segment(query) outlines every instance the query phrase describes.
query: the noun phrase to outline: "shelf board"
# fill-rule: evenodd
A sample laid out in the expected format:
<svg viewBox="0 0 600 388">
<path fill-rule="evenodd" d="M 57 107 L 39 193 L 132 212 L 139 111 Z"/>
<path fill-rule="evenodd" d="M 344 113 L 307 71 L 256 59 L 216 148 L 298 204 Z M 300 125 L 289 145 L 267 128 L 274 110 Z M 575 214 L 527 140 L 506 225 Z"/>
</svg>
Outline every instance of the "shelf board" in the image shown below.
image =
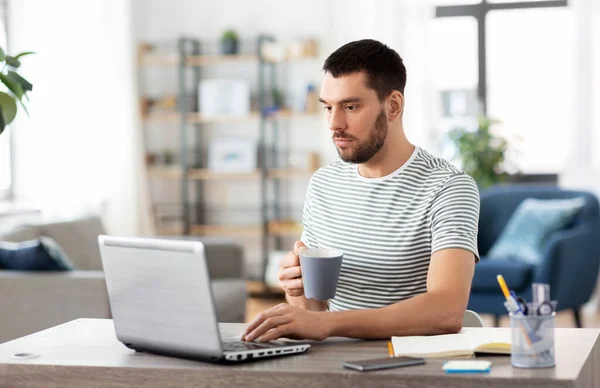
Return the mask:
<svg viewBox="0 0 600 388">
<path fill-rule="evenodd" d="M 261 176 L 261 170 L 257 170 L 247 173 L 217 173 L 208 169 L 196 168 L 191 168 L 188 173 L 189 180 L 236 180 L 259 179 Z M 268 178 L 275 179 L 310 178 L 314 172 L 311 170 L 288 168 L 269 169 Z M 176 166 L 150 166 L 148 169 L 148 174 L 153 177 L 167 179 L 180 179 L 182 174 L 181 168 Z"/>
<path fill-rule="evenodd" d="M 239 63 L 252 62 L 258 62 L 258 55 L 254 54 L 237 54 L 235 55 L 206 55 L 188 56 L 186 59 L 186 66 L 210 66 Z M 178 66 L 180 62 L 180 57 L 176 54 L 145 53 L 141 55 L 139 60 L 141 65 L 145 66 L 168 67 Z"/>
<path fill-rule="evenodd" d="M 175 179 L 179 179 L 182 175 L 182 171 L 180 167 L 174 166 L 150 166 L 147 171 L 149 175 L 156 178 Z"/>
<path fill-rule="evenodd" d="M 259 55 L 253 54 L 215 55 L 195 55 L 187 56 L 185 65 L 188 67 L 196 67 L 246 63 L 258 63 L 259 59 Z M 165 54 L 145 52 L 139 55 L 139 64 L 143 66 L 166 67 L 174 67 L 180 65 L 180 58 L 178 54 Z M 304 56 L 306 57 L 288 58 L 278 61 L 274 61 L 265 59 L 265 63 L 272 64 L 288 64 L 298 62 L 298 63 L 309 60 L 314 60 L 317 56 Z"/>
<path fill-rule="evenodd" d="M 234 55 L 211 55 L 189 56 L 187 59 L 186 64 L 189 66 L 210 66 L 228 64 L 248 62 L 257 62 L 259 59 L 258 55 L 254 54 L 236 54 Z"/>
<path fill-rule="evenodd" d="M 227 115 L 223 116 L 216 116 L 204 117 L 199 113 L 188 113 L 188 122 L 193 123 L 226 123 L 260 119 L 260 114 L 257 112 L 252 112 L 248 115 L 238 116 L 231 116 Z M 181 120 L 181 115 L 177 112 L 153 112 L 144 117 L 144 121 L 149 122 L 175 122 Z M 322 114 L 318 112 L 311 113 L 307 112 L 301 112 L 281 111 L 267 116 L 267 119 L 284 118 L 321 118 Z"/>
<path fill-rule="evenodd" d="M 302 169 L 288 168 L 279 168 L 275 169 L 270 169 L 268 174 L 269 178 L 276 179 L 281 179 L 302 178 L 309 178 L 313 175 L 315 171 Z"/>
<path fill-rule="evenodd" d="M 248 237 L 259 237 L 262 233 L 262 227 L 259 225 L 191 225 L 191 234 L 207 236 L 219 236 Z"/>
<path fill-rule="evenodd" d="M 252 179 L 256 179 L 260 177 L 260 170 L 256 170 L 252 172 L 246 173 L 215 173 L 208 169 L 190 169 L 187 177 L 191 180 L 229 180 Z"/>
<path fill-rule="evenodd" d="M 176 235 L 183 235 L 183 226 L 179 225 L 167 225 L 169 226 L 164 226 L 157 228 L 157 233 L 160 235 L 165 235 L 169 236 Z"/>
<path fill-rule="evenodd" d="M 204 117 L 198 113 L 188 113 L 188 122 L 193 123 L 214 123 L 231 122 L 249 120 L 254 120 L 259 118 L 258 112 L 252 112 L 248 115 L 240 116 L 216 116 Z M 177 112 L 153 112 L 144 117 L 144 121 L 149 122 L 173 122 L 180 121 L 181 117 L 181 114 Z"/>
<path fill-rule="evenodd" d="M 253 225 L 191 225 L 191 234 L 195 235 L 212 236 L 252 237 L 260 237 L 263 232 L 263 225 L 255 224 Z M 270 221 L 268 227 L 269 231 L 269 235 L 285 237 L 286 236 L 295 236 L 299 237 L 302 231 L 302 227 L 298 223 L 286 221 Z"/>
</svg>

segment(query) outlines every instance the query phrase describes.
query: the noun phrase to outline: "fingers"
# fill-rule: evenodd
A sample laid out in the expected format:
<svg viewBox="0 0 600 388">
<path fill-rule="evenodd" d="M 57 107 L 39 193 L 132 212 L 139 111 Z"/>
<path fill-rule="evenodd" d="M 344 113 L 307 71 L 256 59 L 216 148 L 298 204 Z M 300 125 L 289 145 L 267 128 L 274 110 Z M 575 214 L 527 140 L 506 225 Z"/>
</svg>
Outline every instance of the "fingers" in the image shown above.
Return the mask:
<svg viewBox="0 0 600 388">
<path fill-rule="evenodd" d="M 281 262 L 280 268 L 282 268 L 299 267 L 300 265 L 299 257 L 293 252 L 289 252 L 289 253 L 285 255 Z"/>
<path fill-rule="evenodd" d="M 287 337 L 289 333 L 293 332 L 292 325 L 287 323 L 278 326 L 268 331 L 256 339 L 257 342 L 265 342 L 278 339 L 282 337 Z"/>
<path fill-rule="evenodd" d="M 266 333 L 270 331 L 274 331 L 278 332 L 277 329 L 280 326 L 289 323 L 290 317 L 286 315 L 279 315 L 281 316 L 272 317 L 265 320 L 257 327 L 246 336 L 246 341 L 252 341 L 256 339 L 262 341 L 261 337 L 264 337 Z M 273 334 L 266 336 L 270 338 L 274 335 Z"/>
<path fill-rule="evenodd" d="M 294 253 L 297 254 L 302 250 L 307 249 L 306 245 L 301 241 L 296 241 L 294 245 Z"/>
<path fill-rule="evenodd" d="M 296 297 L 297 296 L 302 296 L 303 294 L 303 281 L 301 277 L 297 279 L 288 280 L 284 281 L 280 281 L 280 285 L 283 290 L 290 296 Z"/>
<path fill-rule="evenodd" d="M 248 325 L 245 330 L 242 334 L 242 340 L 251 332 L 257 328 L 261 324 L 266 320 L 275 316 L 281 315 L 281 311 L 287 306 L 284 302 L 274 307 L 268 309 L 258 314 Z"/>
<path fill-rule="evenodd" d="M 295 267 L 291 267 L 280 269 L 278 273 L 278 279 L 281 281 L 289 280 L 298 278 L 302 276 L 301 267 L 299 266 L 293 266 Z"/>
</svg>

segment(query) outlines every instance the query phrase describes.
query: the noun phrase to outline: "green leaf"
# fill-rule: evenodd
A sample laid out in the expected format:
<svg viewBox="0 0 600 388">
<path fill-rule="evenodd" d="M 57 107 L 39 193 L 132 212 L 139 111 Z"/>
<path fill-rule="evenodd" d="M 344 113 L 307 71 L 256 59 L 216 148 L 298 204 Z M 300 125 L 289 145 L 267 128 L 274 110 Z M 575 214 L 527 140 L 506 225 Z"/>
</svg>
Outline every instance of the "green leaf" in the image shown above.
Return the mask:
<svg viewBox="0 0 600 388">
<path fill-rule="evenodd" d="M 10 56 L 6 56 L 5 60 L 8 65 L 14 68 L 19 68 L 21 64 L 19 60 L 14 57 Z"/>
<path fill-rule="evenodd" d="M 12 80 L 20 85 L 24 91 L 32 91 L 32 89 L 33 85 L 17 73 L 13 71 L 8 71 L 7 76 Z"/>
<path fill-rule="evenodd" d="M 2 113 L 2 109 L 0 106 L 0 136 L 3 133 L 6 127 L 6 125 L 5 125 Z"/>
<path fill-rule="evenodd" d="M 10 124 L 16 116 L 17 110 L 17 106 L 15 101 L 13 97 L 6 93 L 0 91 L 0 108 L 2 112 L 2 116 L 3 124 L 6 125 Z"/>
<path fill-rule="evenodd" d="M 5 60 L 6 56 L 6 54 L 2 48 L 0 46 L 0 62 Z"/>
<path fill-rule="evenodd" d="M 29 113 L 27 108 L 23 101 L 21 100 L 19 100 L 19 102 L 21 106 L 25 112 L 28 117 L 29 117 Z"/>
<path fill-rule="evenodd" d="M 24 56 L 35 54 L 35 52 L 24 52 L 17 54 L 17 55 L 13 57 L 18 60 L 20 58 Z"/>
<path fill-rule="evenodd" d="M 0 73 L 0 80 L 20 101 L 23 95 L 23 89 L 20 84 L 19 84 L 15 82 L 6 75 L 2 73 Z"/>
</svg>

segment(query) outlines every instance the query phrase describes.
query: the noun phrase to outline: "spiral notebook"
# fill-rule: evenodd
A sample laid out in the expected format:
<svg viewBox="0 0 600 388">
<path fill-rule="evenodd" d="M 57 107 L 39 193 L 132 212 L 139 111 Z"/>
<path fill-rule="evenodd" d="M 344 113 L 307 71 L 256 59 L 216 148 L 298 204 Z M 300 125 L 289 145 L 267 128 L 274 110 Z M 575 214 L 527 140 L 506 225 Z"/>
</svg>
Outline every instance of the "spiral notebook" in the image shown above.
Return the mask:
<svg viewBox="0 0 600 388">
<path fill-rule="evenodd" d="M 395 356 L 405 356 L 421 358 L 439 358 L 462 357 L 472 357 L 477 353 L 510 354 L 511 346 L 511 334 L 510 329 L 502 328 L 463 328 L 460 333 L 429 336 L 416 336 L 394 337 L 391 340 Z"/>
</svg>

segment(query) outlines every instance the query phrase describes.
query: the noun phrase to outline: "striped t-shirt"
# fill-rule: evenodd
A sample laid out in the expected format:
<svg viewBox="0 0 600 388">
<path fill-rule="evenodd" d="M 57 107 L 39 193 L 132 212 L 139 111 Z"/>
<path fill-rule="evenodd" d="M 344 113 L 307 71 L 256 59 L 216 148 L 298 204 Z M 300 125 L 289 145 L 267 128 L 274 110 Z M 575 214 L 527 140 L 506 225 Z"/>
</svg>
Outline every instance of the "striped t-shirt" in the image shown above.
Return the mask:
<svg viewBox="0 0 600 388">
<path fill-rule="evenodd" d="M 431 256 L 434 252 L 448 248 L 458 248 L 470 251 L 478 262 L 477 237 L 479 210 L 479 193 L 474 180 L 444 160 L 433 156 L 416 146 L 413 154 L 401 168 L 387 176 L 379 178 L 363 178 L 358 172 L 357 165 L 338 161 L 317 171 L 312 178 L 307 191 L 303 214 L 304 229 L 301 240 L 310 248 L 336 248 L 345 253 L 335 298 L 329 301 L 329 310 L 365 309 L 382 307 L 426 292 L 426 281 Z"/>
</svg>

